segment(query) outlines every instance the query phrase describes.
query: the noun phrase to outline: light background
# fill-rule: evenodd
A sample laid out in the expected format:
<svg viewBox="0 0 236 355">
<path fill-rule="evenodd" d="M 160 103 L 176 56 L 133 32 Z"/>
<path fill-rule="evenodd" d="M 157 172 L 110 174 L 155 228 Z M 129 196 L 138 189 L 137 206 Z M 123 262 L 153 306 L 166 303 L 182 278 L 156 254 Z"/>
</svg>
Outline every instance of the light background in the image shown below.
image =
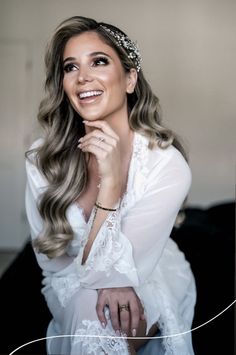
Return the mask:
<svg viewBox="0 0 236 355">
<path fill-rule="evenodd" d="M 0 248 L 20 247 L 28 232 L 24 211 L 24 190 L 25 178 L 23 153 L 39 134 L 36 118 L 39 103 L 43 95 L 44 68 L 43 64 L 44 48 L 54 29 L 62 20 L 70 16 L 83 15 L 114 24 L 128 33 L 131 38 L 137 40 L 143 57 L 143 70 L 154 91 L 160 99 L 164 115 L 164 122 L 185 140 L 189 153 L 193 179 L 188 201 L 188 205 L 205 207 L 234 199 L 235 195 L 235 131 L 236 35 L 236 2 L 232 0 L 151 0 L 147 1 L 123 0 L 116 1 L 110 0 L 0 0 L 0 44 L 2 61 L 0 70 L 1 76 L 0 84 L 1 100 L 0 118 L 1 126 L 0 162 L 1 174 L 0 178 L 1 198 L 0 210 L 2 229 Z M 18 235 L 17 243 L 12 241 L 16 239 L 14 232 Z"/>
</svg>

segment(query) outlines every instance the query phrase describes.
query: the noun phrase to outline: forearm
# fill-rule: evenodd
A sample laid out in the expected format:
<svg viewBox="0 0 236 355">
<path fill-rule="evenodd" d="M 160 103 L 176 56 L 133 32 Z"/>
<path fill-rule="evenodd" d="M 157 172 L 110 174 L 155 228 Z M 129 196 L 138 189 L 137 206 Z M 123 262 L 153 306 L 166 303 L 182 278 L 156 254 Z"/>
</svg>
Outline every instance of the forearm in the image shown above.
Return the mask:
<svg viewBox="0 0 236 355">
<path fill-rule="evenodd" d="M 121 185 L 119 181 L 110 183 L 105 181 L 100 183 L 101 184 L 97 198 L 97 202 L 101 204 L 101 206 L 108 208 L 116 208 L 120 198 L 121 190 Z M 84 249 L 83 259 L 81 260 L 83 265 L 86 261 L 94 241 L 102 225 L 110 212 L 99 208 L 96 208 L 94 219 L 92 224 L 87 243 Z"/>
</svg>

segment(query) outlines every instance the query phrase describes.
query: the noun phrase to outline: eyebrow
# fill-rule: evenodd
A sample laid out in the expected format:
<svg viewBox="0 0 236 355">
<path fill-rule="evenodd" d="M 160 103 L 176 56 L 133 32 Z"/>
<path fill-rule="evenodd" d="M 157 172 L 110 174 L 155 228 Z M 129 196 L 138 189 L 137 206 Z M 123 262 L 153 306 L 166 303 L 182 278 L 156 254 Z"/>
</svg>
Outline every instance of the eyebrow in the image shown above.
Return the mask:
<svg viewBox="0 0 236 355">
<path fill-rule="evenodd" d="M 96 51 L 98 52 L 93 52 L 88 55 L 90 57 L 96 56 L 99 55 L 104 55 L 110 58 L 111 59 L 112 59 L 111 56 L 104 52 Z M 68 57 L 63 60 L 63 64 L 65 64 L 65 62 L 70 61 L 74 61 L 77 59 L 74 57 Z"/>
</svg>

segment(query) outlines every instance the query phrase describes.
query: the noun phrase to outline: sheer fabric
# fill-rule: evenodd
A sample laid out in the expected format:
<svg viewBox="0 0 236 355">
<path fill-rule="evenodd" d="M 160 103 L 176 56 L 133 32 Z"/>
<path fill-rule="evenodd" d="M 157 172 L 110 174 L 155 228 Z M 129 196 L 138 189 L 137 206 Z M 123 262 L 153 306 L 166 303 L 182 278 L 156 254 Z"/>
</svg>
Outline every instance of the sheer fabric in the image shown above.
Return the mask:
<svg viewBox="0 0 236 355">
<path fill-rule="evenodd" d="M 191 172 L 180 152 L 172 146 L 164 150 L 157 148 L 149 150 L 147 138 L 135 132 L 126 193 L 120 198 L 118 211 L 110 213 L 99 230 L 85 264 L 81 264 L 84 249 L 94 215 L 94 209 L 87 223 L 85 220 L 82 208 L 72 202 L 67 211 L 67 218 L 74 232 L 74 239 L 70 244 L 65 255 L 50 260 L 45 255 L 36 253 L 36 257 L 44 276 L 42 291 L 53 317 L 48 330 L 48 335 L 79 335 L 75 337 L 58 338 L 48 341 L 48 354 L 129 354 L 128 347 L 125 339 L 103 337 L 104 335 L 115 336 L 109 317 L 109 310 L 107 309 L 108 324 L 105 330 L 101 327 L 96 314 L 97 289 L 129 286 L 134 288 L 143 304 L 147 321 L 147 333 L 153 323 L 158 322 L 162 335 L 175 334 L 190 330 L 193 316 L 196 294 L 194 279 L 189 264 L 173 240 L 169 236 L 172 229 L 178 212 L 188 192 L 191 182 Z M 40 196 L 45 190 L 48 184 L 33 162 L 35 156 L 31 156 L 32 162 L 26 161 L 27 182 L 26 189 L 26 211 L 33 240 L 42 232 L 43 226 L 37 207 Z M 162 338 L 158 343 L 164 354 L 185 355 L 193 354 L 191 334 Z M 33 144 L 32 148 L 40 144 L 43 140 L 38 140 Z"/>
</svg>

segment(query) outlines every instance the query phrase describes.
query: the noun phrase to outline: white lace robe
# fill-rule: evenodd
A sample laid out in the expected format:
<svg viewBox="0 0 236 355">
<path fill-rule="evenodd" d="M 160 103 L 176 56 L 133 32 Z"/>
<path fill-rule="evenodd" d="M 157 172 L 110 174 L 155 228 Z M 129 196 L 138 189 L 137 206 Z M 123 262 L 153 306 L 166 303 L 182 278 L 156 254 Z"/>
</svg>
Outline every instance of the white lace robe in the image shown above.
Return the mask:
<svg viewBox="0 0 236 355">
<path fill-rule="evenodd" d="M 176 334 L 190 330 L 193 316 L 196 295 L 194 279 L 189 264 L 173 240 L 169 236 L 182 203 L 188 192 L 191 181 L 190 169 L 179 151 L 172 146 L 164 150 L 157 148 L 150 151 L 147 138 L 135 132 L 126 193 L 121 198 L 118 211 L 109 214 L 98 233 L 85 264 L 81 265 L 82 256 L 94 215 L 94 209 L 87 224 L 81 207 L 72 202 L 67 211 L 67 217 L 74 232 L 74 239 L 70 244 L 65 255 L 50 260 L 45 255 L 36 253 L 37 260 L 43 271 L 43 293 L 53 317 L 48 329 L 48 335 L 73 335 L 73 337 L 61 337 L 47 340 L 48 354 L 117 354 L 129 354 L 126 339 L 101 337 L 97 336 L 115 336 L 107 311 L 108 325 L 104 330 L 98 320 L 95 307 L 97 300 L 97 289 L 129 286 L 134 288 L 143 304 L 147 321 L 147 332 L 153 323 L 157 322 L 163 335 Z M 45 178 L 32 163 L 26 160 L 27 177 L 26 196 L 26 210 L 33 240 L 44 229 L 37 207 L 40 196 L 48 186 Z M 153 354 L 178 355 L 189 355 L 193 353 L 190 333 L 173 337 L 165 337 L 159 340 L 156 348 L 153 340 Z M 32 147 L 39 145 L 42 140 L 37 140 Z M 149 349 L 147 355 L 152 354 Z"/>
</svg>

